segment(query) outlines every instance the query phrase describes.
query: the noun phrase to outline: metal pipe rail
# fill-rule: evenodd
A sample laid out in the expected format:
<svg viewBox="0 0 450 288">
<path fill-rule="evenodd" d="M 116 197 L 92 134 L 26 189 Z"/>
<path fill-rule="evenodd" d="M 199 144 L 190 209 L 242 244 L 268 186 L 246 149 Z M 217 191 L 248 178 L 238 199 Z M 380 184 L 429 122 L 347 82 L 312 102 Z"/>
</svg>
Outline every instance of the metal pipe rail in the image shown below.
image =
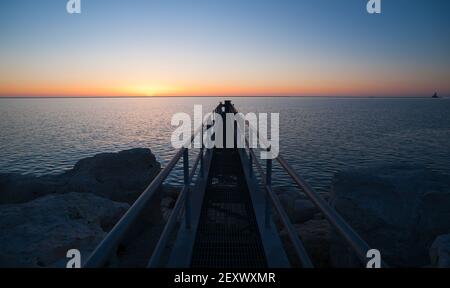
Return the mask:
<svg viewBox="0 0 450 288">
<path fill-rule="evenodd" d="M 255 164 L 262 178 L 266 180 L 264 184 L 264 187 L 267 195 L 266 200 L 267 205 L 269 199 L 275 208 L 284 226 L 287 230 L 289 238 L 293 245 L 297 255 L 300 260 L 303 267 L 306 268 L 314 268 L 311 260 L 302 242 L 299 238 L 288 216 L 283 208 L 281 203 L 277 195 L 273 191 L 270 185 L 267 180 L 269 173 L 264 173 L 264 170 L 259 162 L 255 160 Z M 266 227 L 270 227 L 270 211 L 266 205 Z M 249 153 L 252 158 L 256 159 L 255 153 L 253 149 L 249 148 Z M 246 139 L 246 143 L 248 144 L 248 139 Z"/>
<path fill-rule="evenodd" d="M 350 246 L 363 264 L 367 262 L 367 252 L 371 249 L 369 246 L 349 224 L 343 219 L 341 215 L 326 202 L 320 195 L 316 193 L 306 181 L 296 173 L 290 165 L 280 156 L 277 159 L 283 169 L 304 192 L 319 209 L 330 223 Z M 384 262 L 382 260 L 381 266 L 387 269 L 388 265 Z"/>
<path fill-rule="evenodd" d="M 186 144 L 192 143 L 197 135 L 201 133 L 201 139 L 203 144 L 204 127 L 205 123 L 201 123 L 203 124 L 194 132 L 189 140 L 176 154 L 170 161 L 166 167 L 158 174 L 135 202 L 96 248 L 83 267 L 86 268 L 92 268 L 103 267 L 107 264 L 113 253 L 117 251 L 117 249 L 132 225 L 137 219 L 146 206 L 155 196 L 160 186 L 168 176 L 183 155 L 184 174 L 185 182 L 182 190 L 186 192 L 192 178 L 187 179 L 189 175 L 188 169 L 189 169 L 187 158 L 188 149 L 183 147 L 189 147 Z M 203 147 L 190 175 L 195 174 L 195 169 L 197 168 L 198 160 L 203 161 Z M 185 205 L 188 205 L 189 201 L 185 201 Z M 186 206 L 187 210 L 189 210 L 189 206 Z M 202 164 L 200 169 L 203 169 Z"/>
<path fill-rule="evenodd" d="M 276 159 L 281 166 L 283 170 L 287 173 L 300 189 L 302 189 L 308 197 L 314 204 L 324 215 L 329 222 L 353 250 L 355 252 L 361 263 L 367 263 L 367 253 L 371 248 L 347 222 L 340 216 L 338 212 L 334 209 L 318 194 L 312 188 L 303 178 L 299 176 L 291 166 L 279 155 Z M 246 145 L 250 152 L 249 155 L 250 167 L 252 167 L 252 161 L 254 161 L 263 178 L 268 178 L 264 173 L 260 164 L 257 160 L 256 156 L 253 150 L 250 146 L 247 138 L 245 135 L 245 126 L 243 130 Z M 257 137 L 267 148 L 268 151 L 270 147 L 267 140 L 260 136 L 258 130 L 256 129 L 244 119 L 244 125 L 248 126 L 249 130 L 257 131 Z M 275 198 L 271 202 L 276 202 L 280 205 L 278 197 L 275 193 L 274 195 L 270 185 L 264 184 L 265 188 L 269 196 Z M 272 160 L 267 160 L 267 174 L 272 173 Z M 302 245 L 295 248 L 299 257 L 304 257 L 302 249 Z M 388 266 L 383 260 L 380 267 L 387 268 Z M 275 207 L 287 216 L 281 206 L 278 208 L 276 204 Z M 239 113 L 237 109 L 232 104 L 232 109 L 235 113 Z M 288 228 L 288 234 L 295 233 L 295 231 Z M 288 221 L 284 222 L 283 217 L 281 217 L 285 225 L 291 223 Z M 293 242 L 295 237 L 289 234 L 289 236 Z"/>
<path fill-rule="evenodd" d="M 164 229 L 156 246 L 148 263 L 147 268 L 154 268 L 158 267 L 162 255 L 165 248 L 171 232 L 175 226 L 176 222 L 181 210 L 185 206 L 182 204 L 186 204 L 185 199 L 189 201 L 189 198 L 187 194 L 189 194 L 189 185 L 191 184 L 197 168 L 201 158 L 203 158 L 202 151 L 197 157 L 193 166 L 190 173 L 189 178 L 188 185 L 184 186 L 178 197 L 175 205 L 166 224 Z M 199 168 L 203 170 L 203 167 Z"/>
</svg>

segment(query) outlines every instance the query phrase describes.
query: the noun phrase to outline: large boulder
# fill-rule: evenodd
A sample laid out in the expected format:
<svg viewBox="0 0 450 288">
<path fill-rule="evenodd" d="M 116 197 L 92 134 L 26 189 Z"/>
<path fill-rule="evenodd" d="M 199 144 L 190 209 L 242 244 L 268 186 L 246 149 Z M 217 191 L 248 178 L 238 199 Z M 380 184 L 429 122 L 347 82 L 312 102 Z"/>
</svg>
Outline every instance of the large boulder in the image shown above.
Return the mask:
<svg viewBox="0 0 450 288">
<path fill-rule="evenodd" d="M 161 190 L 161 194 L 160 209 L 164 221 L 168 221 L 168 220 L 171 215 L 173 209 L 179 196 L 180 190 L 180 188 L 168 185 L 163 185 L 160 190 Z"/>
<path fill-rule="evenodd" d="M 23 203 L 37 198 L 43 196 L 57 192 L 59 186 L 55 178 L 51 176 L 39 177 L 28 175 L 12 174 L 0 173 L 0 204 L 6 204 Z"/>
<path fill-rule="evenodd" d="M 157 174 L 159 173 L 161 168 L 160 164 L 149 149 L 139 148 L 114 153 L 104 153 L 80 160 L 72 169 L 61 174 L 36 177 L 28 175 L 6 174 L 0 174 L 0 204 L 23 203 L 48 194 L 74 192 L 90 193 L 117 201 L 124 202 L 133 203 Z"/>
<path fill-rule="evenodd" d="M 139 148 L 113 153 L 104 153 L 80 160 L 72 169 L 60 176 L 66 180 L 64 186 L 68 191 L 93 193 L 110 199 L 116 201 L 132 203 L 143 191 L 156 175 L 160 172 L 161 168 L 160 164 L 149 149 Z"/>
<path fill-rule="evenodd" d="M 410 267 L 421 267 L 428 264 L 428 251 L 433 241 L 438 235 L 450 233 L 450 177 L 426 169 L 403 165 L 383 166 L 346 171 L 335 175 L 331 197 L 331 204 L 368 243 L 372 247 L 380 250 L 382 258 L 391 266 Z M 333 233 L 331 248 L 331 260 L 333 266 L 359 266 L 358 262 L 348 249 L 339 236 Z"/>
<path fill-rule="evenodd" d="M 295 229 L 315 267 L 322 268 L 330 267 L 330 225 L 326 219 L 313 219 L 300 224 L 294 224 Z M 287 230 L 282 230 L 280 234 L 285 244 L 285 248 L 291 263 L 295 266 L 301 266 L 301 265 L 291 242 L 286 231 Z"/>
<path fill-rule="evenodd" d="M 300 193 L 295 189 L 281 189 L 277 194 L 283 207 L 288 215 L 290 219 L 293 223 L 302 223 L 312 219 L 318 211 L 317 207 L 309 200 L 304 195 Z"/>
<path fill-rule="evenodd" d="M 431 247 L 430 250 L 431 265 L 434 267 L 443 268 L 450 268 L 450 234 L 446 234 L 448 235 L 442 235 L 436 238 Z"/>
<path fill-rule="evenodd" d="M 102 239 L 129 207 L 127 203 L 119 203 L 87 193 L 68 193 L 49 195 L 24 204 L 0 205 L 0 267 L 51 267 L 57 265 L 63 265 L 66 253 L 70 249 L 77 249 L 81 251 L 84 261 Z"/>
<path fill-rule="evenodd" d="M 292 221 L 296 223 L 302 223 L 311 220 L 318 211 L 317 207 L 310 201 L 305 199 L 298 199 L 293 203 L 292 216 Z"/>
</svg>

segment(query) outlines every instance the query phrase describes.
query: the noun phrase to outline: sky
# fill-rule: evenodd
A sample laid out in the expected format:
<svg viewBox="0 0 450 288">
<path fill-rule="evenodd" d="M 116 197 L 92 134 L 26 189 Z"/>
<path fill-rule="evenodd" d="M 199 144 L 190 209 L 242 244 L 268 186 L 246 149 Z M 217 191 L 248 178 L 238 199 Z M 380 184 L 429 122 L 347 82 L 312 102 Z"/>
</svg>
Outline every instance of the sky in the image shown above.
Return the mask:
<svg viewBox="0 0 450 288">
<path fill-rule="evenodd" d="M 66 11 L 67 0 L 0 0 L 0 96 L 331 96 L 431 96 L 435 91 L 442 95 L 450 95 L 450 0 L 382 0 L 382 15 L 369 15 L 366 10 L 367 0 L 112 0 L 81 0 L 82 14 L 70 16 Z"/>
</svg>

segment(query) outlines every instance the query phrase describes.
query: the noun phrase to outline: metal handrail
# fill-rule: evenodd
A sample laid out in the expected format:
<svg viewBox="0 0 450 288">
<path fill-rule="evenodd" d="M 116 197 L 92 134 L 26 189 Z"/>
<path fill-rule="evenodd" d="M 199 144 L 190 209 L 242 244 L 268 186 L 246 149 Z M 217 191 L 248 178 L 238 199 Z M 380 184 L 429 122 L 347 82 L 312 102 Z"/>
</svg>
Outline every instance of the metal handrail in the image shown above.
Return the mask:
<svg viewBox="0 0 450 288">
<path fill-rule="evenodd" d="M 316 193 L 310 185 L 308 185 L 306 181 L 296 173 L 294 169 L 280 155 L 275 158 L 280 164 L 283 169 L 291 178 L 305 193 L 318 209 L 323 213 L 325 217 L 349 245 L 362 263 L 366 263 L 367 259 L 367 253 L 371 248 L 347 222 L 340 216 L 338 212 L 327 203 L 320 195 Z M 260 136 L 257 129 L 256 129 L 244 119 L 244 125 L 249 126 L 249 131 L 252 130 L 257 131 L 257 138 L 268 147 L 270 147 L 267 140 Z M 252 148 L 248 147 L 252 155 L 257 166 L 260 165 Z M 272 195 L 273 191 L 271 192 L 271 187 L 266 187 L 270 196 L 278 197 L 276 195 Z M 381 266 L 385 268 L 389 266 L 383 261 L 381 261 Z M 233 104 L 232 108 L 235 113 L 239 113 Z M 263 171 L 261 167 L 259 167 L 260 172 L 264 173 Z M 248 140 L 246 137 L 246 143 L 248 146 Z M 264 174 L 260 174 L 262 175 L 264 178 Z"/>
<path fill-rule="evenodd" d="M 284 226 L 287 230 L 287 233 L 301 262 L 304 268 L 312 268 L 314 267 L 310 258 L 302 242 L 295 231 L 295 229 L 289 219 L 289 217 L 283 208 L 281 203 L 278 197 L 267 183 L 265 183 L 264 187 L 268 196 L 275 208 Z M 259 162 L 255 160 L 255 164 L 262 178 L 266 179 L 267 175 Z M 249 151 L 252 157 L 256 159 L 256 156 L 254 150 L 250 148 Z M 246 143 L 248 144 L 248 139 L 246 139 Z M 266 221 L 266 225 L 268 224 Z"/>
<path fill-rule="evenodd" d="M 180 159 L 187 150 L 188 144 L 192 143 L 198 134 L 202 133 L 201 137 L 203 138 L 203 128 L 206 123 L 202 123 L 201 127 L 197 128 L 191 137 L 179 151 L 175 155 L 168 164 L 153 180 L 140 196 L 117 223 L 104 239 L 101 242 L 87 260 L 83 267 L 86 268 L 104 267 L 110 258 L 112 253 L 115 252 L 132 225 L 137 219 L 146 206 L 155 196 L 159 188 L 163 182 L 168 176 Z M 185 180 L 185 184 L 183 188 L 187 186 Z M 185 167 L 188 163 L 184 163 Z M 198 167 L 196 164 L 194 168 Z"/>
<path fill-rule="evenodd" d="M 316 193 L 306 181 L 296 173 L 290 165 L 280 156 L 276 158 L 277 160 L 285 171 L 319 209 L 323 213 L 325 217 L 350 246 L 363 264 L 367 259 L 367 253 L 371 248 L 348 223 L 344 220 L 342 216 L 325 201 L 320 195 Z M 381 266 L 384 267 L 388 267 L 387 264 L 382 261 Z"/>
<path fill-rule="evenodd" d="M 171 232 L 175 226 L 178 216 L 183 207 L 187 192 L 188 192 L 189 186 L 192 182 L 194 176 L 198 165 L 203 155 L 200 153 L 197 157 L 193 166 L 190 173 L 189 178 L 188 185 L 184 186 L 178 197 L 175 205 L 173 209 L 157 244 L 148 263 L 147 268 L 156 268 L 160 261 L 162 254 L 167 242 Z"/>
<path fill-rule="evenodd" d="M 185 148 L 182 148 L 172 159 L 166 167 L 155 177 L 151 183 L 141 195 L 128 210 L 125 214 L 96 248 L 83 267 L 87 268 L 103 267 L 106 264 L 111 254 L 117 249 L 128 230 L 144 209 L 148 202 L 155 197 L 157 190 L 175 166 L 181 157 Z"/>
</svg>

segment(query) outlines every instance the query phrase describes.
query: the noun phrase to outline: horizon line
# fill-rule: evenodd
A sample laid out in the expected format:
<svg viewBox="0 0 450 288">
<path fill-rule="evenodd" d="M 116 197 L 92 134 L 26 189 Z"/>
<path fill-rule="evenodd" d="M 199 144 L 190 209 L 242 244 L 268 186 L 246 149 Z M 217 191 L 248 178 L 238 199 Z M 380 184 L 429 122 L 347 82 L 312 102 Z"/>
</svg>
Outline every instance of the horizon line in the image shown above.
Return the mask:
<svg viewBox="0 0 450 288">
<path fill-rule="evenodd" d="M 402 98 L 433 98 L 430 96 L 404 95 L 383 96 L 381 95 L 370 96 L 334 95 L 244 95 L 240 96 L 232 95 L 220 95 L 218 96 L 214 95 L 210 96 L 202 95 L 189 95 L 159 96 L 135 96 L 137 95 L 127 96 L 123 95 L 119 96 L 108 95 L 102 96 L 97 96 L 93 95 L 87 96 L 48 96 L 44 95 L 40 96 L 4 96 L 0 95 L 0 99 L 66 99 L 79 99 L 112 98 L 397 98 L 395 99 Z M 442 96 L 440 98 L 446 98 L 449 96 Z"/>
</svg>

